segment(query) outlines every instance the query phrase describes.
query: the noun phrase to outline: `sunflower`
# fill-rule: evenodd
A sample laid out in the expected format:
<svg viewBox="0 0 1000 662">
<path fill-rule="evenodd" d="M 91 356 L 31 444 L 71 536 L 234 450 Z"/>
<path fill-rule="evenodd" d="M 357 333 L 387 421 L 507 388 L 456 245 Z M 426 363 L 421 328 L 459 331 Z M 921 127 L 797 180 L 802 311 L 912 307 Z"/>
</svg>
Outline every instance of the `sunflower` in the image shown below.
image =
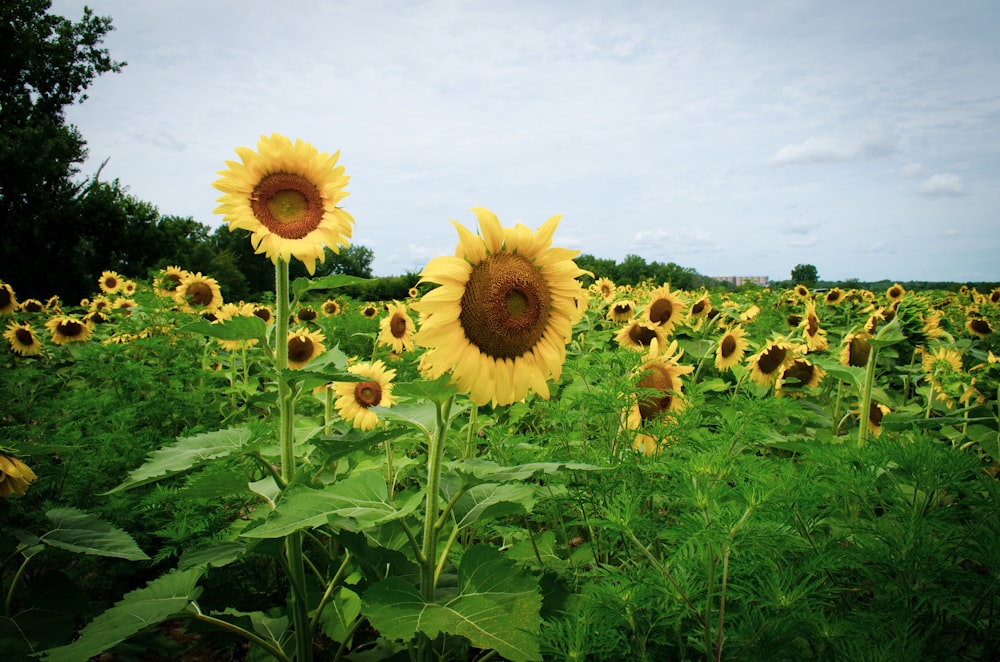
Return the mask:
<svg viewBox="0 0 1000 662">
<path fill-rule="evenodd" d="M 42 350 L 42 344 L 31 326 L 26 323 L 10 323 L 3 335 L 8 341 L 12 351 L 23 356 L 35 356 L 40 354 Z"/>
<path fill-rule="evenodd" d="M 269 306 L 263 305 L 255 305 L 252 314 L 265 322 L 266 324 L 271 322 L 273 318 L 273 314 Z"/>
<path fill-rule="evenodd" d="M 112 307 L 111 302 L 106 296 L 101 295 L 93 298 L 90 302 L 89 307 L 90 310 L 96 312 L 105 312 L 110 311 Z"/>
<path fill-rule="evenodd" d="M 329 316 L 333 316 L 338 315 L 341 309 L 340 304 L 336 300 L 332 299 L 327 299 L 321 306 L 321 310 L 324 315 Z"/>
<path fill-rule="evenodd" d="M 322 332 L 318 331 L 297 330 L 288 332 L 287 351 L 288 367 L 294 369 L 302 369 L 312 360 L 325 351 L 325 346 L 322 344 L 325 338 Z"/>
<path fill-rule="evenodd" d="M 810 292 L 809 288 L 802 284 L 798 284 L 794 289 L 794 294 L 801 299 L 806 298 L 810 296 Z"/>
<path fill-rule="evenodd" d="M 252 317 L 255 313 L 255 308 L 253 304 L 243 304 L 225 303 L 214 312 L 215 319 L 212 323 L 223 323 L 229 320 L 240 317 Z M 218 344 L 225 350 L 231 352 L 252 347 L 258 344 L 258 339 L 254 338 L 248 339 L 217 339 Z"/>
<path fill-rule="evenodd" d="M 670 335 L 676 325 L 681 324 L 685 321 L 687 310 L 685 302 L 674 293 L 670 292 L 669 285 L 664 285 L 650 292 L 649 302 L 645 310 L 645 317 L 651 323 L 659 326 L 665 335 Z"/>
<path fill-rule="evenodd" d="M 159 275 L 154 279 L 153 289 L 159 296 L 168 297 L 173 297 L 177 289 L 188 274 L 188 272 L 177 266 L 167 266 L 165 269 L 161 270 Z"/>
<path fill-rule="evenodd" d="M 362 430 L 373 430 L 379 422 L 377 416 L 370 408 L 375 406 L 389 407 L 396 403 L 396 399 L 392 396 L 392 380 L 395 376 L 395 370 L 388 369 L 380 359 L 372 362 L 359 363 L 349 367 L 348 372 L 368 379 L 364 381 L 348 382 L 334 382 L 333 387 L 337 397 L 334 405 L 341 418 L 352 423 L 353 427 Z"/>
<path fill-rule="evenodd" d="M 641 351 L 651 346 L 654 341 L 662 345 L 666 339 L 666 334 L 663 327 L 647 321 L 636 319 L 623 326 L 616 335 L 616 341 L 623 347 Z"/>
<path fill-rule="evenodd" d="M 61 313 L 61 301 L 58 295 L 54 295 L 47 299 L 44 305 L 46 310 L 52 313 Z"/>
<path fill-rule="evenodd" d="M 613 303 L 610 307 L 607 315 L 607 319 L 617 322 L 626 322 L 632 318 L 635 313 L 636 303 L 629 299 L 622 299 Z"/>
<path fill-rule="evenodd" d="M 988 299 L 990 303 L 995 305 L 1000 303 L 1000 287 L 993 289 L 989 295 Z"/>
<path fill-rule="evenodd" d="M 842 289 L 834 287 L 828 290 L 824 298 L 824 304 L 830 306 L 838 305 L 845 300 L 845 294 Z"/>
<path fill-rule="evenodd" d="M 411 299 L 415 299 L 419 297 L 419 292 L 418 288 L 414 287 L 410 287 L 408 291 L 408 297 Z"/>
<path fill-rule="evenodd" d="M 710 299 L 706 296 L 702 296 L 692 304 L 688 312 L 688 326 L 694 330 L 700 329 L 705 320 L 709 318 L 709 314 L 713 311 Z"/>
<path fill-rule="evenodd" d="M 336 205 L 349 194 L 344 189 L 349 181 L 342 166 L 336 166 L 340 152 L 332 154 L 322 153 L 310 144 L 297 139 L 294 144 L 285 136 L 274 133 L 269 137 L 262 135 L 257 145 L 257 152 L 245 147 L 235 149 L 243 162 L 227 161 L 228 170 L 220 171 L 221 178 L 212 185 L 225 194 L 218 199 L 220 206 L 214 211 L 224 215 L 231 231 L 240 228 L 251 231 L 251 245 L 276 263 L 279 257 L 287 263 L 293 256 L 304 263 L 310 275 L 314 274 L 316 259 L 323 263 L 325 256 L 324 244 L 337 254 L 341 246 L 347 247 L 355 219 Z"/>
<path fill-rule="evenodd" d="M 611 301 L 615 296 L 617 288 L 614 282 L 610 279 L 606 277 L 600 277 L 591 286 L 591 290 L 595 292 L 603 301 Z"/>
<path fill-rule="evenodd" d="M 789 341 L 781 335 L 769 342 L 757 353 L 747 359 L 750 369 L 750 378 L 761 386 L 768 387 L 776 382 L 786 368 L 793 364 L 797 357 L 799 346 Z"/>
<path fill-rule="evenodd" d="M 474 207 L 482 235 L 477 236 L 455 222 L 460 239 L 455 256 L 433 258 L 422 273 L 422 281 L 440 284 L 411 307 L 421 314 L 421 327 L 414 337 L 416 345 L 428 348 L 421 363 L 431 380 L 450 370 L 453 382 L 479 406 L 486 403 L 507 404 L 523 399 L 531 389 L 547 400 L 549 393 L 547 380 L 560 377 L 573 322 L 578 313 L 577 298 L 586 295 L 576 277 L 586 274 L 572 261 L 579 251 L 550 247 L 561 216 L 552 216 L 535 232 L 521 224 L 504 229 L 495 215 L 482 207 Z"/>
<path fill-rule="evenodd" d="M 887 299 L 892 302 L 897 302 L 903 298 L 906 292 L 906 291 L 900 284 L 896 283 L 887 289 L 886 294 Z"/>
<path fill-rule="evenodd" d="M 887 406 L 871 400 L 869 408 L 868 430 L 870 435 L 877 438 L 881 435 L 883 417 L 891 412 L 891 409 Z"/>
<path fill-rule="evenodd" d="M 103 324 L 110 321 L 108 317 L 101 311 L 90 311 L 82 316 L 81 320 L 86 324 L 92 328 L 97 324 Z"/>
<path fill-rule="evenodd" d="M 377 340 L 378 345 L 391 347 L 392 351 L 397 354 L 414 350 L 413 336 L 414 332 L 414 325 L 407 313 L 406 306 L 398 301 L 388 305 L 388 314 L 380 320 L 379 326 L 380 330 Z"/>
<path fill-rule="evenodd" d="M 980 338 L 985 338 L 994 332 L 987 319 L 979 317 L 975 317 L 968 320 L 965 326 L 970 333 Z"/>
<path fill-rule="evenodd" d="M 117 272 L 109 270 L 104 270 L 101 275 L 98 282 L 100 290 L 106 294 L 115 294 L 119 292 L 122 285 L 123 279 Z"/>
<path fill-rule="evenodd" d="M 932 349 L 923 353 L 922 366 L 923 371 L 929 376 L 936 379 L 942 376 L 961 372 L 963 368 L 962 363 L 962 355 L 957 351 L 942 345 Z"/>
<path fill-rule="evenodd" d="M 777 383 L 776 391 L 780 393 L 790 391 L 795 392 L 804 391 L 805 389 L 817 387 L 827 373 L 823 369 L 804 359 L 797 359 L 790 365 L 784 369 Z"/>
<path fill-rule="evenodd" d="M 123 280 L 120 291 L 123 296 L 129 297 L 133 296 L 137 288 L 137 283 L 133 280 Z"/>
<path fill-rule="evenodd" d="M 6 283 L 0 282 L 0 314 L 5 314 L 14 312 L 18 309 L 19 305 L 16 299 L 15 293 L 12 287 Z"/>
<path fill-rule="evenodd" d="M 21 312 L 36 313 L 44 312 L 44 304 L 40 301 L 32 297 L 21 302 L 19 305 Z"/>
<path fill-rule="evenodd" d="M 378 314 L 378 307 L 373 303 L 368 303 L 360 310 L 360 314 L 364 317 L 370 319 L 375 318 Z"/>
<path fill-rule="evenodd" d="M 37 479 L 37 475 L 26 465 L 14 456 L 4 453 L 0 453 L 0 497 L 8 498 L 13 494 L 24 496 L 30 483 Z"/>
<path fill-rule="evenodd" d="M 66 315 L 59 315 L 49 319 L 45 324 L 51 335 L 52 342 L 56 344 L 61 345 L 73 342 L 80 342 L 88 340 L 92 332 L 92 328 L 82 321 Z"/>
<path fill-rule="evenodd" d="M 742 361 L 749 344 L 745 330 L 739 325 L 726 330 L 717 345 L 715 365 L 718 370 L 730 370 Z"/>
<path fill-rule="evenodd" d="M 653 351 L 654 356 L 643 363 L 639 371 L 640 376 L 636 384 L 639 410 L 643 421 L 648 421 L 670 412 L 676 412 L 683 407 L 681 376 L 693 372 L 694 366 L 683 366 L 677 363 L 676 343 L 672 343 L 664 355 L 655 356 L 656 350 Z"/>
<path fill-rule="evenodd" d="M 812 301 L 807 301 L 804 319 L 800 323 L 806 343 L 809 352 L 827 350 L 828 342 L 825 331 L 820 327 L 818 317 L 816 313 L 816 304 Z"/>
<path fill-rule="evenodd" d="M 313 322 L 318 318 L 318 314 L 316 310 L 309 306 L 304 306 L 297 311 L 296 317 L 299 322 Z"/>
<path fill-rule="evenodd" d="M 205 276 L 198 272 L 192 274 L 188 274 L 177 288 L 175 294 L 175 298 L 184 308 L 188 312 L 215 312 L 223 303 L 221 291 L 218 282 L 213 278 Z"/>
<path fill-rule="evenodd" d="M 741 321 L 746 323 L 752 321 L 758 316 L 761 311 L 760 307 L 754 304 L 749 307 L 739 315 Z"/>
<path fill-rule="evenodd" d="M 863 331 L 855 333 L 850 333 L 843 338 L 841 350 L 839 356 L 839 360 L 842 365 L 853 367 L 866 367 L 871 353 L 871 346 L 868 341 L 872 336 L 866 332 Z"/>
</svg>

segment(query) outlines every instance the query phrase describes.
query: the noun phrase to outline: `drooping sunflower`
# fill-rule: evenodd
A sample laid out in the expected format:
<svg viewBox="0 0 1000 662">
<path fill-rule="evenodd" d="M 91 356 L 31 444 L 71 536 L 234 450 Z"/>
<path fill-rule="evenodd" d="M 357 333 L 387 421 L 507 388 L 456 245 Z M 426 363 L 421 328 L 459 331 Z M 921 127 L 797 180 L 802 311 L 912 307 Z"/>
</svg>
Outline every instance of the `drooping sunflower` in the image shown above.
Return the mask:
<svg viewBox="0 0 1000 662">
<path fill-rule="evenodd" d="M 319 331 L 295 330 L 288 333 L 288 343 L 287 347 L 288 367 L 294 369 L 302 369 L 311 361 L 325 351 L 324 340 L 324 335 Z"/>
<path fill-rule="evenodd" d="M 767 342 L 761 350 L 747 359 L 750 370 L 750 379 L 762 386 L 767 387 L 773 385 L 784 371 L 788 367 L 798 358 L 799 346 L 791 342 L 782 336 L 778 336 Z"/>
<path fill-rule="evenodd" d="M 273 313 L 269 306 L 263 305 L 255 305 L 253 311 L 253 315 L 261 319 L 267 324 L 273 320 Z"/>
<path fill-rule="evenodd" d="M 990 303 L 995 305 L 1000 304 L 1000 287 L 993 289 L 990 294 L 988 298 Z"/>
<path fill-rule="evenodd" d="M 19 305 L 21 312 L 36 313 L 45 312 L 44 304 L 40 301 L 32 297 L 21 302 Z"/>
<path fill-rule="evenodd" d="M 853 367 L 866 367 L 871 353 L 871 346 L 868 341 L 872 336 L 868 333 L 864 331 L 847 334 L 844 338 L 839 356 L 839 360 L 842 365 Z"/>
<path fill-rule="evenodd" d="M 805 314 L 800 324 L 807 347 L 809 352 L 816 351 L 821 351 L 827 349 L 829 343 L 826 335 L 826 331 L 820 327 L 819 319 L 816 310 L 815 302 L 807 300 L 805 308 Z"/>
<path fill-rule="evenodd" d="M 634 319 L 620 329 L 615 338 L 620 346 L 638 351 L 642 351 L 648 348 L 656 341 L 661 345 L 665 343 L 667 335 L 664 331 L 663 327 L 642 319 Z"/>
<path fill-rule="evenodd" d="M 886 294 L 887 299 L 891 302 L 896 302 L 900 300 L 904 297 L 906 290 L 899 283 L 895 283 L 887 289 Z"/>
<path fill-rule="evenodd" d="M 882 429 L 882 421 L 885 415 L 891 413 L 891 409 L 887 406 L 873 401 L 870 402 L 868 417 L 868 430 L 870 435 L 876 438 L 880 436 Z"/>
<path fill-rule="evenodd" d="M 800 395 L 803 390 L 817 387 L 827 373 L 823 369 L 807 360 L 802 358 L 796 360 L 783 371 L 776 385 L 776 393 L 784 394 Z"/>
<path fill-rule="evenodd" d="M 964 328 L 972 334 L 980 338 L 986 338 L 993 333 L 993 330 L 987 319 L 980 317 L 969 318 Z"/>
<path fill-rule="evenodd" d="M 840 305 L 845 299 L 845 294 L 842 289 L 835 287 L 828 290 L 824 298 L 824 304 L 830 306 Z"/>
<path fill-rule="evenodd" d="M 368 379 L 363 381 L 351 382 L 335 382 L 333 386 L 336 396 L 334 406 L 341 418 L 352 423 L 353 427 L 362 430 L 372 430 L 378 425 L 379 419 L 371 407 L 389 407 L 396 403 L 396 398 L 392 394 L 392 381 L 395 377 L 395 370 L 388 369 L 380 359 L 372 362 L 359 363 L 349 367 L 348 372 Z"/>
<path fill-rule="evenodd" d="M 544 399 L 549 397 L 547 380 L 559 378 L 578 308 L 576 298 L 587 295 L 577 278 L 586 273 L 572 261 L 580 251 L 551 247 L 552 238 L 561 217 L 553 216 L 535 231 L 521 224 L 505 229 L 492 212 L 476 206 L 481 236 L 476 236 L 466 228 L 454 222 L 460 238 L 455 257 L 434 257 L 421 274 L 422 281 L 440 284 L 411 307 L 421 314 L 421 327 L 414 336 L 415 344 L 427 348 L 421 362 L 426 377 L 433 379 L 451 370 L 453 382 L 479 406 L 486 403 L 507 404 L 523 399 L 531 389 Z"/>
<path fill-rule="evenodd" d="M 746 338 L 746 331 L 740 326 L 735 326 L 726 330 L 717 345 L 715 363 L 716 368 L 720 370 L 730 370 L 742 361 L 746 351 L 749 346 L 749 342 Z"/>
<path fill-rule="evenodd" d="M 607 319 L 617 322 L 626 322 L 632 318 L 635 313 L 636 306 L 635 302 L 629 299 L 622 299 L 612 303 L 607 314 Z"/>
<path fill-rule="evenodd" d="M 221 291 L 218 283 L 213 277 L 203 276 L 200 272 L 188 274 L 176 289 L 175 298 L 184 308 L 188 312 L 213 312 L 222 306 L 223 302 Z"/>
<path fill-rule="evenodd" d="M 64 315 L 59 315 L 49 319 L 45 324 L 51 335 L 52 342 L 58 345 L 62 345 L 74 342 L 82 342 L 88 340 L 92 333 L 92 328 L 82 321 L 70 316 Z"/>
<path fill-rule="evenodd" d="M 400 354 L 406 351 L 413 351 L 415 347 L 413 342 L 414 326 L 413 322 L 407 313 L 406 305 L 395 301 L 388 305 L 388 314 L 380 320 L 379 326 L 380 330 L 377 340 L 378 345 L 390 347 L 393 353 Z"/>
<path fill-rule="evenodd" d="M 375 318 L 378 314 L 378 307 L 373 303 L 368 303 L 360 309 L 360 314 L 364 317 L 371 319 Z"/>
<path fill-rule="evenodd" d="M 929 350 L 925 350 L 923 354 L 922 365 L 923 371 L 930 377 L 934 379 L 939 379 L 944 376 L 961 372 L 963 368 L 962 356 L 960 352 L 944 345 L 939 345 Z"/>
<path fill-rule="evenodd" d="M 162 270 L 154 280 L 154 290 L 157 295 L 169 298 L 173 296 L 183 280 L 189 273 L 177 266 L 168 266 Z"/>
<path fill-rule="evenodd" d="M 745 323 L 753 321 L 757 317 L 761 311 L 760 307 L 754 304 L 741 313 L 739 317 L 741 321 Z"/>
<path fill-rule="evenodd" d="M 6 283 L 0 282 L 0 314 L 5 314 L 14 312 L 18 309 L 19 305 L 16 299 L 15 293 L 12 287 Z"/>
<path fill-rule="evenodd" d="M 689 310 L 687 319 L 689 327 L 695 330 L 699 330 L 704 322 L 708 317 L 713 308 L 710 300 L 708 296 L 702 296 L 695 301 L 691 306 Z"/>
<path fill-rule="evenodd" d="M 8 498 L 13 494 L 24 496 L 30 483 L 36 480 L 37 476 L 32 469 L 15 457 L 6 453 L 0 452 L 0 498 Z"/>
<path fill-rule="evenodd" d="M 99 279 L 99 287 L 102 292 L 109 295 L 118 293 L 122 285 L 123 281 L 122 277 L 117 272 L 110 270 L 104 270 Z"/>
<path fill-rule="evenodd" d="M 617 288 L 614 282 L 610 279 L 606 277 L 600 277 L 591 285 L 591 289 L 604 301 L 611 301 L 616 294 Z"/>
<path fill-rule="evenodd" d="M 665 335 L 669 336 L 677 325 L 684 323 L 687 313 L 686 303 L 678 296 L 670 291 L 669 285 L 664 285 L 650 292 L 649 301 L 645 309 L 645 316 L 651 323 L 660 327 Z"/>
<path fill-rule="evenodd" d="M 302 306 L 296 314 L 296 317 L 299 322 L 313 322 L 318 318 L 318 314 L 316 310 L 310 306 Z"/>
<path fill-rule="evenodd" d="M 240 228 L 251 231 L 251 243 L 257 253 L 263 253 L 274 262 L 280 257 L 286 262 L 293 256 L 302 261 L 310 275 L 314 274 L 316 260 L 324 262 L 326 246 L 338 254 L 341 246 L 347 247 L 355 220 L 337 204 L 349 194 L 344 190 L 349 180 L 342 166 L 336 166 L 340 151 L 331 155 L 320 152 L 311 144 L 296 139 L 294 144 L 285 136 L 275 133 L 269 137 L 262 135 L 257 145 L 257 152 L 245 147 L 235 149 L 242 162 L 227 161 L 228 170 L 220 171 L 221 178 L 212 185 L 225 194 L 218 199 L 220 205 L 214 212 L 223 214 L 231 231 Z"/>
<path fill-rule="evenodd" d="M 794 289 L 794 294 L 801 299 L 807 298 L 810 296 L 810 292 L 809 288 L 802 284 L 798 284 Z"/>
<path fill-rule="evenodd" d="M 3 335 L 8 341 L 12 351 L 22 356 L 35 356 L 40 354 L 42 350 L 42 343 L 30 325 L 26 323 L 10 323 Z"/>
</svg>

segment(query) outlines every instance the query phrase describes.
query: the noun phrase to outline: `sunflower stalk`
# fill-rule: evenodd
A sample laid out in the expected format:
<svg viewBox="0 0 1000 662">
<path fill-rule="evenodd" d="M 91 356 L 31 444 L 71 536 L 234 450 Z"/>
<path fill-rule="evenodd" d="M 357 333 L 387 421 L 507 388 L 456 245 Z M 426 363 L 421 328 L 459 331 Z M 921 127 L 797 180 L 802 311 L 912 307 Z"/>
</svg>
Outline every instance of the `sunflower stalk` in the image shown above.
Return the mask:
<svg viewBox="0 0 1000 662">
<path fill-rule="evenodd" d="M 441 529 L 439 521 L 440 482 L 443 456 L 450 412 L 454 396 L 450 396 L 437 402 L 436 413 L 436 428 L 430 438 L 430 444 L 428 448 L 428 476 L 423 538 L 420 580 L 421 596 L 429 602 L 434 600 L 436 589 L 436 566 L 438 538 Z"/>
</svg>

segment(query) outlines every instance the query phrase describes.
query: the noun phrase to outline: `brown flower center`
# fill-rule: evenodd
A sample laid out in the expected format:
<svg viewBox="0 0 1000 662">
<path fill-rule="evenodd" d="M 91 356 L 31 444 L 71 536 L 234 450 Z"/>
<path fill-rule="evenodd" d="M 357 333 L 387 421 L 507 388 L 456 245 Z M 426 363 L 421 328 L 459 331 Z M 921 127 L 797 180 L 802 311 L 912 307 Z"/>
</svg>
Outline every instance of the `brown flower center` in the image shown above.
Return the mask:
<svg viewBox="0 0 1000 662">
<path fill-rule="evenodd" d="M 251 209 L 258 221 L 273 233 L 285 239 L 302 239 L 320 225 L 324 213 L 322 196 L 318 188 L 310 181 L 301 175 L 283 172 L 279 172 L 264 176 L 254 189 L 251 198 Z"/>
<path fill-rule="evenodd" d="M 658 298 L 650 304 L 649 313 L 649 319 L 655 324 L 663 325 L 669 321 L 673 315 L 674 309 L 673 305 L 669 299 L 663 298 Z"/>
<path fill-rule="evenodd" d="M 544 334 L 548 324 L 551 296 L 544 276 L 534 264 L 520 255 L 509 253 L 492 254 L 473 267 L 461 301 L 460 323 L 468 340 L 484 354 L 492 358 L 514 359 L 533 349 Z"/>
<path fill-rule="evenodd" d="M 992 329 L 986 319 L 980 318 L 976 318 L 969 321 L 969 328 L 977 335 L 985 336 L 992 333 Z"/>
<path fill-rule="evenodd" d="M 399 339 L 405 337 L 408 327 L 406 317 L 398 313 L 394 313 L 389 324 L 390 331 L 393 337 Z"/>
<path fill-rule="evenodd" d="M 381 402 L 382 396 L 382 386 L 376 381 L 357 382 L 354 390 L 355 400 L 359 406 L 366 408 L 376 406 Z"/>
<path fill-rule="evenodd" d="M 311 308 L 304 308 L 299 311 L 298 315 L 298 319 L 302 321 L 311 321 L 317 319 L 317 314 L 315 310 Z"/>
<path fill-rule="evenodd" d="M 12 292 L 6 287 L 0 287 L 0 309 L 3 309 L 11 305 L 13 301 Z"/>
<path fill-rule="evenodd" d="M 771 345 L 760 357 L 757 362 L 757 367 L 763 374 L 768 375 L 774 373 L 785 360 L 787 356 L 787 350 L 777 345 Z"/>
<path fill-rule="evenodd" d="M 878 427 L 881 423 L 884 415 L 882 410 L 875 402 L 871 402 L 869 410 L 869 419 L 870 423 Z"/>
<path fill-rule="evenodd" d="M 59 323 L 56 328 L 57 332 L 61 335 L 68 338 L 73 338 L 82 334 L 84 330 L 84 325 L 74 320 L 66 320 Z"/>
<path fill-rule="evenodd" d="M 791 381 L 792 383 L 788 386 L 798 387 L 806 385 L 812 380 L 815 369 L 813 365 L 805 361 L 797 360 L 783 372 L 783 378 L 786 382 Z"/>
<path fill-rule="evenodd" d="M 308 361 L 313 357 L 314 345 L 313 340 L 306 336 L 294 336 L 288 340 L 288 361 L 296 363 L 304 363 Z"/>
<path fill-rule="evenodd" d="M 701 314 L 705 309 L 706 305 L 706 301 L 703 299 L 698 301 L 693 305 L 691 310 L 691 314 L 696 316 Z"/>
<path fill-rule="evenodd" d="M 723 358 L 728 358 L 737 350 L 737 339 L 731 334 L 727 334 L 722 340 L 720 345 Z"/>
<path fill-rule="evenodd" d="M 807 334 L 811 337 L 815 337 L 819 329 L 819 322 L 817 317 L 810 313 L 807 317 L 807 323 L 806 328 Z"/>
<path fill-rule="evenodd" d="M 848 365 L 854 367 L 866 367 L 868 362 L 869 356 L 871 351 L 871 347 L 867 340 L 863 338 L 855 336 L 850 342 L 848 352 Z"/>
<path fill-rule="evenodd" d="M 628 331 L 628 338 L 637 345 L 645 346 L 649 346 L 653 339 L 657 337 L 655 330 L 641 324 L 632 324 Z"/>
<path fill-rule="evenodd" d="M 106 277 L 104 280 L 104 284 L 106 288 L 110 289 L 114 289 L 118 287 L 118 280 L 113 277 Z"/>
<path fill-rule="evenodd" d="M 18 327 L 15 332 L 15 337 L 20 344 L 24 346 L 31 346 L 35 344 L 35 339 L 30 330 Z"/>
<path fill-rule="evenodd" d="M 269 309 L 261 307 L 263 308 L 255 308 L 253 312 L 254 315 L 264 321 L 265 323 L 270 322 L 271 318 L 271 312 Z"/>
<path fill-rule="evenodd" d="M 207 283 L 201 282 L 194 282 L 189 284 L 185 291 L 185 295 L 189 303 L 204 307 L 212 303 L 213 297 L 213 293 L 211 288 Z"/>
<path fill-rule="evenodd" d="M 35 300 L 30 300 L 25 302 L 22 307 L 25 312 L 40 312 L 44 309 L 41 303 Z"/>
<path fill-rule="evenodd" d="M 646 374 L 637 382 L 637 388 L 646 392 L 640 392 L 638 405 L 643 420 L 649 420 L 664 412 L 668 411 L 672 402 L 674 386 L 668 369 L 659 363 L 645 366 Z"/>
</svg>

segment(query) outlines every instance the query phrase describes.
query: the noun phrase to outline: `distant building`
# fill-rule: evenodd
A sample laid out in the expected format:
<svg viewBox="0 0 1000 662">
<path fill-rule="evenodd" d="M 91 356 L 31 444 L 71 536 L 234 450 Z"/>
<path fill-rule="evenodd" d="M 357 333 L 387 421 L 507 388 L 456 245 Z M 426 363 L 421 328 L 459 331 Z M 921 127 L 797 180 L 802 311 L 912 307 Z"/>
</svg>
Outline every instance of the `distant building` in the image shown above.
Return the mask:
<svg viewBox="0 0 1000 662">
<path fill-rule="evenodd" d="M 769 276 L 712 276 L 713 279 L 724 282 L 727 282 L 735 286 L 740 286 L 744 284 L 753 284 L 765 287 L 769 286 Z"/>
</svg>

